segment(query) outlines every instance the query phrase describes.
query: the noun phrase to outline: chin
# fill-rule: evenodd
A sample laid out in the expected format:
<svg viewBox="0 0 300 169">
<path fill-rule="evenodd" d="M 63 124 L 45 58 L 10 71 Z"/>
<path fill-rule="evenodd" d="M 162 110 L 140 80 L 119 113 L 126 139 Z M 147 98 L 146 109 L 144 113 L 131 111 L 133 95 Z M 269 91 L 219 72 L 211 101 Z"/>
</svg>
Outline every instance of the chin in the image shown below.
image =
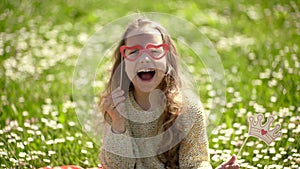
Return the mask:
<svg viewBox="0 0 300 169">
<path fill-rule="evenodd" d="M 154 90 L 158 87 L 159 83 L 154 83 L 148 82 L 144 83 L 146 82 L 135 81 L 134 83 L 133 81 L 134 88 L 141 92 L 145 93 L 149 93 Z"/>
<path fill-rule="evenodd" d="M 142 88 L 136 87 L 140 92 L 145 93 L 150 93 L 156 88 Z"/>
</svg>

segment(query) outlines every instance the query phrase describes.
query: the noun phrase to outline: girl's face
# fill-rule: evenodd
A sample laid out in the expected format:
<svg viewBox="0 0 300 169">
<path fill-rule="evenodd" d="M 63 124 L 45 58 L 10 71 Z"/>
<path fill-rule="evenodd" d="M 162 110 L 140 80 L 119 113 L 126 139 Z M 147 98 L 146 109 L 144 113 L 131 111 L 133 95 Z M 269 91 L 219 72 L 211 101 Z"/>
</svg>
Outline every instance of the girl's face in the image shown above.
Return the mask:
<svg viewBox="0 0 300 169">
<path fill-rule="evenodd" d="M 163 41 L 159 31 L 154 29 L 149 29 L 147 30 L 135 30 L 131 31 L 127 37 L 125 44 L 126 46 L 130 47 L 139 45 L 142 49 L 141 55 L 132 60 L 125 59 L 125 70 L 129 78 L 133 84 L 135 90 L 140 92 L 147 93 L 151 92 L 153 90 L 158 87 L 162 80 L 166 71 L 166 55 L 158 59 L 155 59 L 148 54 L 155 55 L 155 52 L 164 52 L 163 47 L 153 48 L 146 50 L 142 50 L 148 48 L 149 44 L 154 45 L 159 45 L 163 44 Z M 132 54 L 134 55 L 137 51 L 133 48 L 134 49 L 129 49 L 125 52 L 128 56 Z"/>
</svg>

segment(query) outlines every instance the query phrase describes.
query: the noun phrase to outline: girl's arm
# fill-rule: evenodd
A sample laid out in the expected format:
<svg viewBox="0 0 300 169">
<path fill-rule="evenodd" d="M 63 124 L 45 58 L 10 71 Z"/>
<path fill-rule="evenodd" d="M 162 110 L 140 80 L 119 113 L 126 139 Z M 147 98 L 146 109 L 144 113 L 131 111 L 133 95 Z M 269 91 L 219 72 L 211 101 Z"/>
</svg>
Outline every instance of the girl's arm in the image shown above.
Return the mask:
<svg viewBox="0 0 300 169">
<path fill-rule="evenodd" d="M 105 132 L 101 151 L 100 156 L 101 165 L 102 165 L 104 169 L 113 169 L 122 168 L 129 169 L 134 168 L 135 163 L 135 159 L 133 158 L 128 158 L 129 156 L 133 157 L 133 150 L 134 150 L 132 142 L 129 136 L 129 132 L 127 129 L 125 133 L 119 134 L 114 133 L 110 124 L 107 123 L 105 126 Z"/>
<path fill-rule="evenodd" d="M 118 168 L 130 169 L 134 168 L 135 163 L 135 159 L 131 158 L 129 158 L 117 155 L 107 151 L 103 149 L 102 149 L 100 154 L 100 158 L 101 164 L 103 168 L 104 169 L 120 169 Z"/>
<path fill-rule="evenodd" d="M 195 104 L 189 103 L 188 105 L 187 111 L 189 111 L 185 113 L 191 113 L 196 118 L 192 127 L 187 135 L 181 143 L 179 150 L 179 162 L 180 168 L 197 168 L 197 169 L 201 168 L 206 169 L 212 168 L 209 162 L 210 161 L 209 157 L 208 148 L 208 142 L 206 130 L 205 119 L 205 115 L 203 114 L 203 110 L 200 104 Z"/>
</svg>

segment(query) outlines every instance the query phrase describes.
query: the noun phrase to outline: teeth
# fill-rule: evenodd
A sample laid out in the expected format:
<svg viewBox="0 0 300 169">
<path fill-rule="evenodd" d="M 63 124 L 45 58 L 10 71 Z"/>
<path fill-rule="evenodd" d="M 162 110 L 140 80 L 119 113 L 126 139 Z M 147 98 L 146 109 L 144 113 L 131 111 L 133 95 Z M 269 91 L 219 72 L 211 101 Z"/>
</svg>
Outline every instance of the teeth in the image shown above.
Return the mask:
<svg viewBox="0 0 300 169">
<path fill-rule="evenodd" d="M 143 72 L 147 72 L 154 71 L 154 69 L 152 68 L 144 68 L 146 69 L 141 69 L 136 72 L 138 73 Z"/>
</svg>

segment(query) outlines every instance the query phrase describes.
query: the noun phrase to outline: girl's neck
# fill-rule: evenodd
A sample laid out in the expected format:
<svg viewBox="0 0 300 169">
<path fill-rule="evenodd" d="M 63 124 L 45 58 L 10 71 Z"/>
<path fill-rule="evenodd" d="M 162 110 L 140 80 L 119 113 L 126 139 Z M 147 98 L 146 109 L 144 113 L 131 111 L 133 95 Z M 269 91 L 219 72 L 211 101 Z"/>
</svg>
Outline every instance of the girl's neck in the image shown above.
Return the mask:
<svg viewBox="0 0 300 169">
<path fill-rule="evenodd" d="M 144 110 L 149 110 L 151 108 L 151 104 L 149 100 L 149 94 L 151 93 L 147 93 L 140 91 L 139 91 L 136 89 L 133 90 L 133 95 L 136 101 L 140 107 Z"/>
</svg>

